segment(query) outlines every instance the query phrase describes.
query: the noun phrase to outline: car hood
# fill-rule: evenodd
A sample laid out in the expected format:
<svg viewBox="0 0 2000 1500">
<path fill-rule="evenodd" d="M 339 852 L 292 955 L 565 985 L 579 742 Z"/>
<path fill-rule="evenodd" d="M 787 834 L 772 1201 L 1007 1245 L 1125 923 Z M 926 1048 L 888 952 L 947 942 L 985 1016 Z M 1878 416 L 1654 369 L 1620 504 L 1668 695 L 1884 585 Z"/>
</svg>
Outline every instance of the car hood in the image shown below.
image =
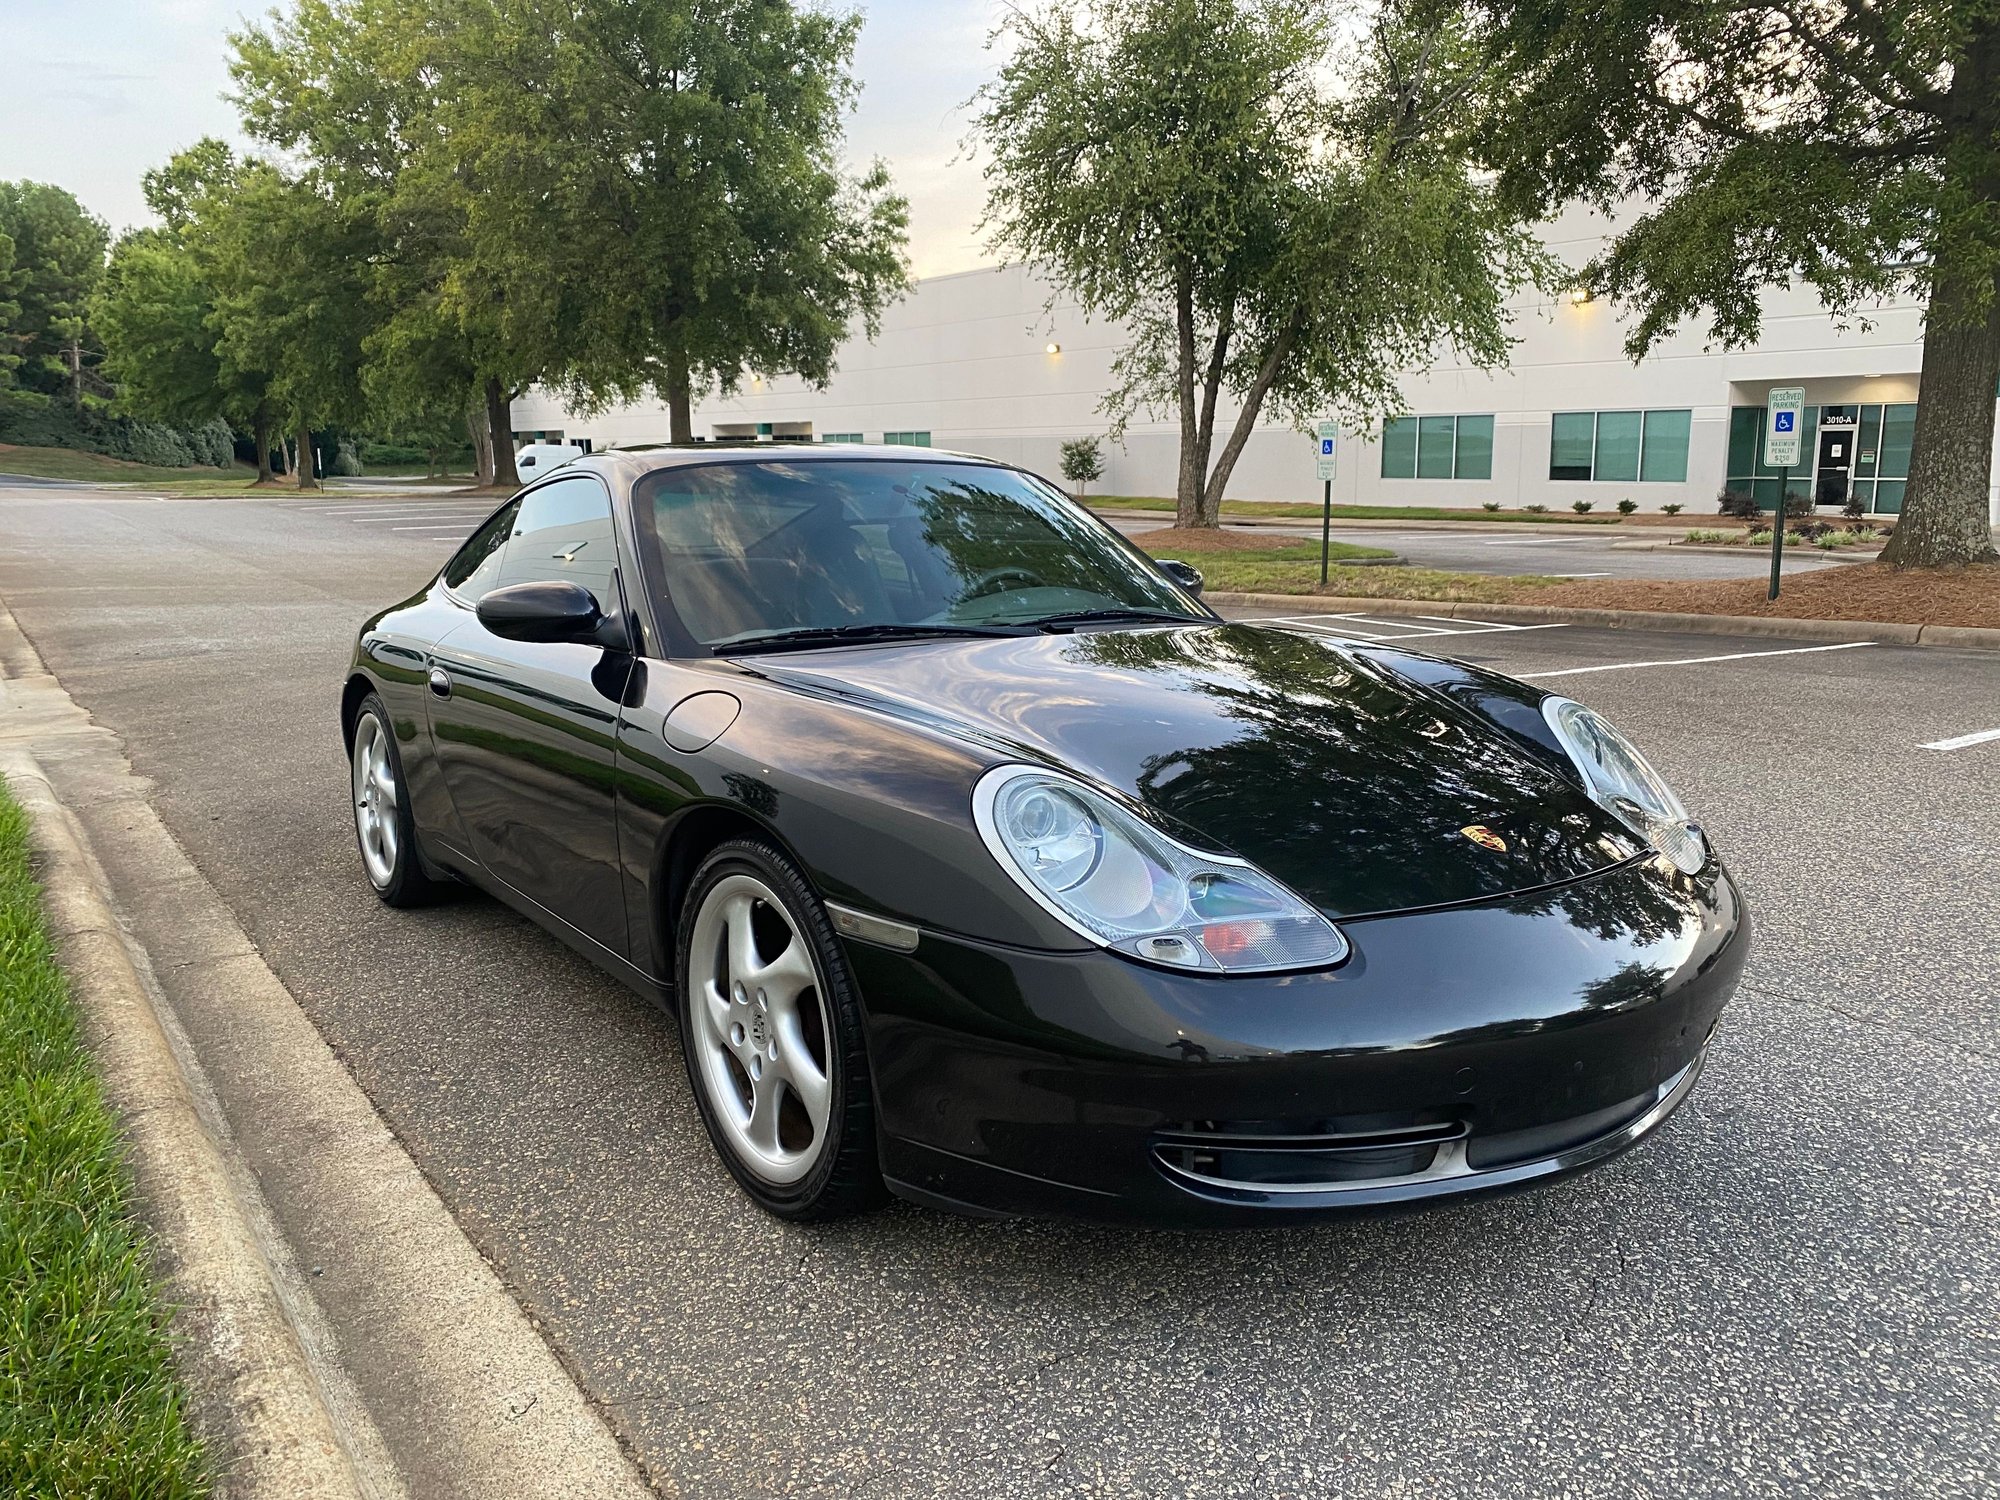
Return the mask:
<svg viewBox="0 0 2000 1500">
<path fill-rule="evenodd" d="M 836 696 L 990 746 L 1001 758 L 1045 762 L 1123 792 L 1184 841 L 1248 858 L 1331 915 L 1351 916 L 1491 898 L 1579 878 L 1641 853 L 1641 846 L 1576 785 L 1476 712 L 1401 674 L 1367 649 L 1323 636 L 1248 623 L 925 642 L 761 658 L 754 670 L 798 689 Z"/>
</svg>

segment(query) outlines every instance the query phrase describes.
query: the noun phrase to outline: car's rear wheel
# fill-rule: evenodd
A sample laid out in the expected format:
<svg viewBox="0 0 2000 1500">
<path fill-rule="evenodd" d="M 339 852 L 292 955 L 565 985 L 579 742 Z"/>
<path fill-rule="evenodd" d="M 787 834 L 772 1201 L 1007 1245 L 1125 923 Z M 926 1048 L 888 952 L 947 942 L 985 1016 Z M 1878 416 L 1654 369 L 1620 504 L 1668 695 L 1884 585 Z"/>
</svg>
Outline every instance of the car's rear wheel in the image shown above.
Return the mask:
<svg viewBox="0 0 2000 1500">
<path fill-rule="evenodd" d="M 434 898 L 437 886 L 425 873 L 417 852 L 414 823 L 405 792 L 400 759 L 387 709 L 378 695 L 370 693 L 362 702 L 355 720 L 351 753 L 351 786 L 356 832 L 365 872 L 379 897 L 390 906 L 416 906 Z"/>
<path fill-rule="evenodd" d="M 731 1175 L 758 1204 L 775 1215 L 796 1220 L 829 1219 L 869 1208 L 884 1196 L 875 1145 L 872 1096 L 857 996 L 824 909 L 802 876 L 774 848 L 746 838 L 718 847 L 697 870 L 681 913 L 677 959 L 678 1008 L 687 1066 L 704 1122 Z"/>
</svg>

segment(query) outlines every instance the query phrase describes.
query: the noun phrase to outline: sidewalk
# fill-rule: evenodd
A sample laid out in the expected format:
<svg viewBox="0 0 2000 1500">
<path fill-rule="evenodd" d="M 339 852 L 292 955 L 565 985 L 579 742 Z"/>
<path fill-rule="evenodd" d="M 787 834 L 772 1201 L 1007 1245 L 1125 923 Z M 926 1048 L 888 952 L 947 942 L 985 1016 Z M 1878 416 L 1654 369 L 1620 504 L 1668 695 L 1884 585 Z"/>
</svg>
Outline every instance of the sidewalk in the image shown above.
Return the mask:
<svg viewBox="0 0 2000 1500">
<path fill-rule="evenodd" d="M 613 1433 L 215 892 L 160 821 L 117 741 L 70 699 L 0 605 L 0 760 L 16 797 L 33 813 L 52 928 L 128 1146 L 146 1220 L 160 1246 L 182 1373 L 227 1500 L 480 1500 L 489 1496 L 640 1500 L 652 1492 Z"/>
</svg>

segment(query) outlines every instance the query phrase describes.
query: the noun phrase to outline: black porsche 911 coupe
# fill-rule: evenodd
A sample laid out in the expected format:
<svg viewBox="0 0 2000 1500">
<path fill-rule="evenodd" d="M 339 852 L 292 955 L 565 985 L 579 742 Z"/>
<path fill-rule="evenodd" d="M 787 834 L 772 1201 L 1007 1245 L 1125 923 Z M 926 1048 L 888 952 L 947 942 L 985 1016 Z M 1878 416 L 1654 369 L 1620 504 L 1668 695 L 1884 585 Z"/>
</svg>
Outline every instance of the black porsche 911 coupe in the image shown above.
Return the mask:
<svg viewBox="0 0 2000 1500">
<path fill-rule="evenodd" d="M 1263 1223 L 1519 1186 L 1599 1162 L 1654 1130 L 1689 1094 L 1749 944 L 1744 904 L 1698 826 L 1638 751 L 1590 708 L 1492 672 L 1394 647 L 1214 615 L 1191 568 L 1153 561 L 1038 478 L 987 460 L 907 448 L 763 445 L 618 451 L 567 463 L 501 506 L 424 590 L 363 626 L 341 703 L 362 864 L 385 902 L 409 906 L 455 878 L 487 889 L 674 1013 L 698 1109 L 728 1170 L 759 1205 L 788 1218 L 832 1217 L 895 1194 L 958 1211 L 1194 1224 Z"/>
</svg>

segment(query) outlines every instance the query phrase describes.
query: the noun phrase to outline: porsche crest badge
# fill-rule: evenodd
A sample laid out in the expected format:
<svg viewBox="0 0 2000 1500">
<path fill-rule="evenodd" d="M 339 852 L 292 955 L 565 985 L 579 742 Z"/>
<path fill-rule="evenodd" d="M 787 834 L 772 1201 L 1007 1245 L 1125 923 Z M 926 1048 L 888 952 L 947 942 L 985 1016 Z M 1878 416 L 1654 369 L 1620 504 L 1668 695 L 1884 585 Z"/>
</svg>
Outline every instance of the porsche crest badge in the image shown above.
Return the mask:
<svg viewBox="0 0 2000 1500">
<path fill-rule="evenodd" d="M 1485 825 L 1475 824 L 1465 826 L 1459 830 L 1462 835 L 1483 848 L 1499 853 L 1507 853 L 1508 846 L 1504 838 Z"/>
</svg>

